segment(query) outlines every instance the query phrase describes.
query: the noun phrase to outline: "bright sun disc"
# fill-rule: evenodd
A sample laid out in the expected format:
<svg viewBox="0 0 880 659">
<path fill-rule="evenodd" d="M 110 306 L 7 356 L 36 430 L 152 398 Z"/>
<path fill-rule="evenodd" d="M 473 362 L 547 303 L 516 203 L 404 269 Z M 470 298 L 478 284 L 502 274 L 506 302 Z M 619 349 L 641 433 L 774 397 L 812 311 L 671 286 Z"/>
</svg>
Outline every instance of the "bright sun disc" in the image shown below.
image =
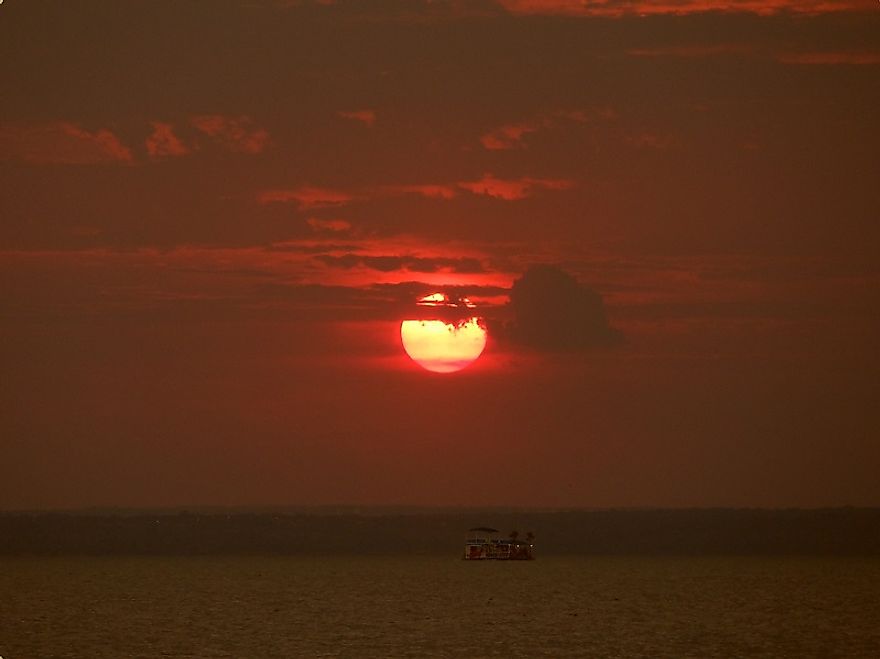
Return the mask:
<svg viewBox="0 0 880 659">
<path fill-rule="evenodd" d="M 427 370 L 439 373 L 449 373 L 458 371 L 468 366 L 480 356 L 486 345 L 487 333 L 475 316 L 456 324 L 447 323 L 441 320 L 406 320 L 401 323 L 400 334 L 405 351 L 414 361 Z"/>
</svg>

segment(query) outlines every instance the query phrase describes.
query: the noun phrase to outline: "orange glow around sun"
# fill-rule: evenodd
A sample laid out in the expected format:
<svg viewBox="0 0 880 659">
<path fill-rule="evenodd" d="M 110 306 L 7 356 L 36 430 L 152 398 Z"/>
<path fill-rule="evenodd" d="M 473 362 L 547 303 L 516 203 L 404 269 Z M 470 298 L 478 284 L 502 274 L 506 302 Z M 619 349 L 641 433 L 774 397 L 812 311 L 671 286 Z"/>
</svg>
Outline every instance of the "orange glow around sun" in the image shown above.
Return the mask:
<svg viewBox="0 0 880 659">
<path fill-rule="evenodd" d="M 452 323 L 437 319 L 405 320 L 401 323 L 400 332 L 404 349 L 411 359 L 428 371 L 440 373 L 448 373 L 460 371 L 475 361 L 482 353 L 486 345 L 487 333 L 479 319 L 471 314 L 474 306 L 466 297 L 452 302 L 445 294 L 435 293 L 419 299 L 418 306 L 453 308 L 460 307 L 469 315 L 457 322 Z"/>
</svg>

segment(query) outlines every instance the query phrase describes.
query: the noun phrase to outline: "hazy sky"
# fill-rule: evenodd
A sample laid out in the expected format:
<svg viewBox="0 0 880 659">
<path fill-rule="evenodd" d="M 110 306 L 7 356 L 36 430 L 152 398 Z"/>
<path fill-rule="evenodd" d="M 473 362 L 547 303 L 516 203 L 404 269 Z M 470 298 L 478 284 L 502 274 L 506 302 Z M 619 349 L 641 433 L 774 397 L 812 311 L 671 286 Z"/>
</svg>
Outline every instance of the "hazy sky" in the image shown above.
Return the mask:
<svg viewBox="0 0 880 659">
<path fill-rule="evenodd" d="M 548 506 L 753 506 L 880 505 L 880 127 L 880 5 L 874 1 L 558 0 L 68 2 L 5 0 L 0 15 L 0 508 L 226 504 L 502 504 Z M 416 297 L 438 290 L 470 295 L 491 327 L 486 353 L 464 372 L 442 375 L 425 372 L 403 353 L 398 329 Z M 550 340 L 530 346 L 516 340 L 508 297 L 513 282 L 538 263 L 565 270 L 580 282 L 593 312 L 601 301 L 616 339 L 558 348 L 551 337 L 591 332 L 603 320 L 558 294 L 569 314 L 543 315 Z"/>
</svg>

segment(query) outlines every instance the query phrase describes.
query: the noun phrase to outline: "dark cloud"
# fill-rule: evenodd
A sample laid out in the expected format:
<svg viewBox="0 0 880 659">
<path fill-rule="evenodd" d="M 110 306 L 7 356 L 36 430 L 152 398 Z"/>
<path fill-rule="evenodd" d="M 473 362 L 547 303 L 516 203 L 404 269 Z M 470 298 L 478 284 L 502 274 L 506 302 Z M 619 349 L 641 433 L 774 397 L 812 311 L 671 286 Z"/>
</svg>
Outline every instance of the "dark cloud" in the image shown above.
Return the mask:
<svg viewBox="0 0 880 659">
<path fill-rule="evenodd" d="M 584 286 L 563 270 L 551 266 L 541 265 L 529 268 L 522 277 L 515 281 L 510 293 L 510 304 L 515 318 L 506 333 L 515 341 L 543 350 L 576 350 L 613 344 L 621 340 L 619 331 L 611 327 L 606 316 L 601 295 Z"/>
</svg>

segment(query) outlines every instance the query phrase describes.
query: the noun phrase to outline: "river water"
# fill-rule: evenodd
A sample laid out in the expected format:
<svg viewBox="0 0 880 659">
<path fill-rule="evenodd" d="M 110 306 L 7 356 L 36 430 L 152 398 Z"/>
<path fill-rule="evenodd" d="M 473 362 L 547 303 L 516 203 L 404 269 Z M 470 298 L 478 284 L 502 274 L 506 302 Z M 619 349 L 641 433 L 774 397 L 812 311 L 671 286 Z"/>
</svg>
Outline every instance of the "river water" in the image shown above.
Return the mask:
<svg viewBox="0 0 880 659">
<path fill-rule="evenodd" d="M 444 556 L 359 557 L 174 557 L 0 558 L 0 655 L 5 659 L 207 657 L 263 658 L 276 657 L 667 657 L 671 658 L 750 657 L 880 657 L 880 559 L 728 557 L 541 557 L 533 562 L 470 562 Z"/>
</svg>

